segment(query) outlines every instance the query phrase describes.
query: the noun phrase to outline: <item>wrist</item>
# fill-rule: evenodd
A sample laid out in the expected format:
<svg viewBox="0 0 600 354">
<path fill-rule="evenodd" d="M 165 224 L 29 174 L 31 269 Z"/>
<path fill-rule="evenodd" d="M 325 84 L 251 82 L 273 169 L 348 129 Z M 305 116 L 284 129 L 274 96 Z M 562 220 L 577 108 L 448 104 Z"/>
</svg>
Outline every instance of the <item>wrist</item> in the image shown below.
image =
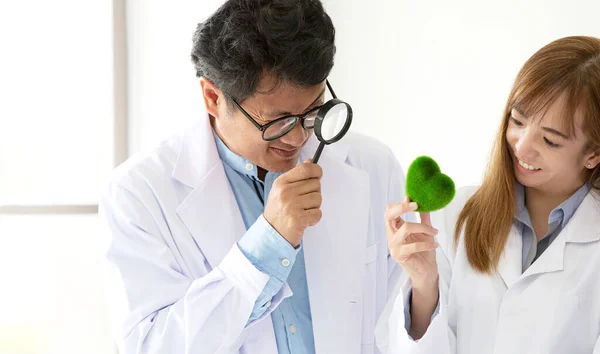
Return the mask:
<svg viewBox="0 0 600 354">
<path fill-rule="evenodd" d="M 277 233 L 295 249 L 299 248 L 301 237 L 290 237 L 289 232 L 278 226 L 277 226 L 276 222 L 272 222 L 269 216 L 263 213 L 263 216 L 265 220 Z"/>
<path fill-rule="evenodd" d="M 431 298 L 437 298 L 439 291 L 439 275 L 438 274 L 428 279 L 424 279 L 417 281 L 411 280 L 412 284 L 412 292 L 418 296 L 422 297 Z"/>
</svg>

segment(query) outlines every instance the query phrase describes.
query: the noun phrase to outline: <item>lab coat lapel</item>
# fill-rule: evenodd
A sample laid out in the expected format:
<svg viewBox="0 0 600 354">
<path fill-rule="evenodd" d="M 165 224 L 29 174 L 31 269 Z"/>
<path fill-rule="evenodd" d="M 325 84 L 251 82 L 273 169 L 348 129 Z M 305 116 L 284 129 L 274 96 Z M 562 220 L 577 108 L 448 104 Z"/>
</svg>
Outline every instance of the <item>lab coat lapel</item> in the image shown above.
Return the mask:
<svg viewBox="0 0 600 354">
<path fill-rule="evenodd" d="M 571 243 L 588 243 L 600 241 L 600 204 L 593 193 L 588 193 L 569 222 L 548 248 L 527 270 L 523 275 L 528 276 L 536 274 L 560 271 L 564 269 L 564 257 L 566 244 Z"/>
<path fill-rule="evenodd" d="M 515 225 L 512 225 L 504 250 L 498 265 L 498 272 L 508 288 L 509 288 L 522 276 L 522 238 Z"/>
<path fill-rule="evenodd" d="M 219 157 L 210 122 L 207 117 L 206 121 L 201 122 L 182 137 L 179 154 L 172 177 L 194 189 L 190 193 L 177 208 L 177 213 L 191 234 L 199 248 L 212 268 L 216 267 L 231 248 L 245 233 L 245 226 L 232 190 Z"/>
<path fill-rule="evenodd" d="M 318 353 L 359 353 L 361 348 L 362 292 L 366 240 L 369 224 L 369 179 L 366 173 L 344 163 L 349 149 L 342 141 L 336 146 L 325 147 L 319 163 L 323 169 L 322 186 L 323 203 L 321 208 L 323 216 L 319 223 L 305 231 L 303 243 L 316 351 Z M 305 147 L 302 160 L 312 157 L 317 144 L 317 140 L 313 139 Z"/>
</svg>

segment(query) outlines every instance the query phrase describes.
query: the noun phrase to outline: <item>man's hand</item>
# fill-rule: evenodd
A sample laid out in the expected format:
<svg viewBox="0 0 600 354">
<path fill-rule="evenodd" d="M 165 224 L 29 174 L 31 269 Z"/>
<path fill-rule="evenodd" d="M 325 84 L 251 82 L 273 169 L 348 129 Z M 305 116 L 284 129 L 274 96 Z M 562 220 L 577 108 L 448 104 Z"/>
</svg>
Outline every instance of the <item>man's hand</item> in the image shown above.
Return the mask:
<svg viewBox="0 0 600 354">
<path fill-rule="evenodd" d="M 318 223 L 323 215 L 320 208 L 322 202 L 321 185 L 322 170 L 319 165 L 313 163 L 309 159 L 276 179 L 269 194 L 264 213 L 265 219 L 294 247 L 298 246 L 304 234 L 305 229 Z"/>
</svg>

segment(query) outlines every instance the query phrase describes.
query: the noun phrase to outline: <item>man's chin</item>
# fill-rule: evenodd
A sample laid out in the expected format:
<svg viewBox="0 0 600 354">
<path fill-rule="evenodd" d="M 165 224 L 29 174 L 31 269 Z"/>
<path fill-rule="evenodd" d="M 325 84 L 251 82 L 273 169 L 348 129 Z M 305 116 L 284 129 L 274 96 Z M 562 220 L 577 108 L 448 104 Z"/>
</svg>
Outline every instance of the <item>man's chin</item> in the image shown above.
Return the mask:
<svg viewBox="0 0 600 354">
<path fill-rule="evenodd" d="M 297 165 L 298 160 L 297 156 L 296 158 L 288 160 L 280 161 L 275 161 L 271 162 L 267 168 L 268 171 L 278 173 L 283 173 L 287 172 L 292 169 Z"/>
</svg>

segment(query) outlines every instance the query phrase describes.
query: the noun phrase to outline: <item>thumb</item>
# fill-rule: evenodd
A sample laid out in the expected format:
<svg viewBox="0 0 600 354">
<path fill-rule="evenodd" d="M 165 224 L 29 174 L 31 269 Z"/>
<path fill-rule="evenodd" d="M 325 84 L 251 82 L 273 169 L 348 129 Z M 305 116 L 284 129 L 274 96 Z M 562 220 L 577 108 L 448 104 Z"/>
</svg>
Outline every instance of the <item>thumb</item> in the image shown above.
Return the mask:
<svg viewBox="0 0 600 354">
<path fill-rule="evenodd" d="M 431 217 L 429 212 L 423 212 L 419 213 L 421 223 L 430 226 L 432 226 L 431 221 Z"/>
</svg>

